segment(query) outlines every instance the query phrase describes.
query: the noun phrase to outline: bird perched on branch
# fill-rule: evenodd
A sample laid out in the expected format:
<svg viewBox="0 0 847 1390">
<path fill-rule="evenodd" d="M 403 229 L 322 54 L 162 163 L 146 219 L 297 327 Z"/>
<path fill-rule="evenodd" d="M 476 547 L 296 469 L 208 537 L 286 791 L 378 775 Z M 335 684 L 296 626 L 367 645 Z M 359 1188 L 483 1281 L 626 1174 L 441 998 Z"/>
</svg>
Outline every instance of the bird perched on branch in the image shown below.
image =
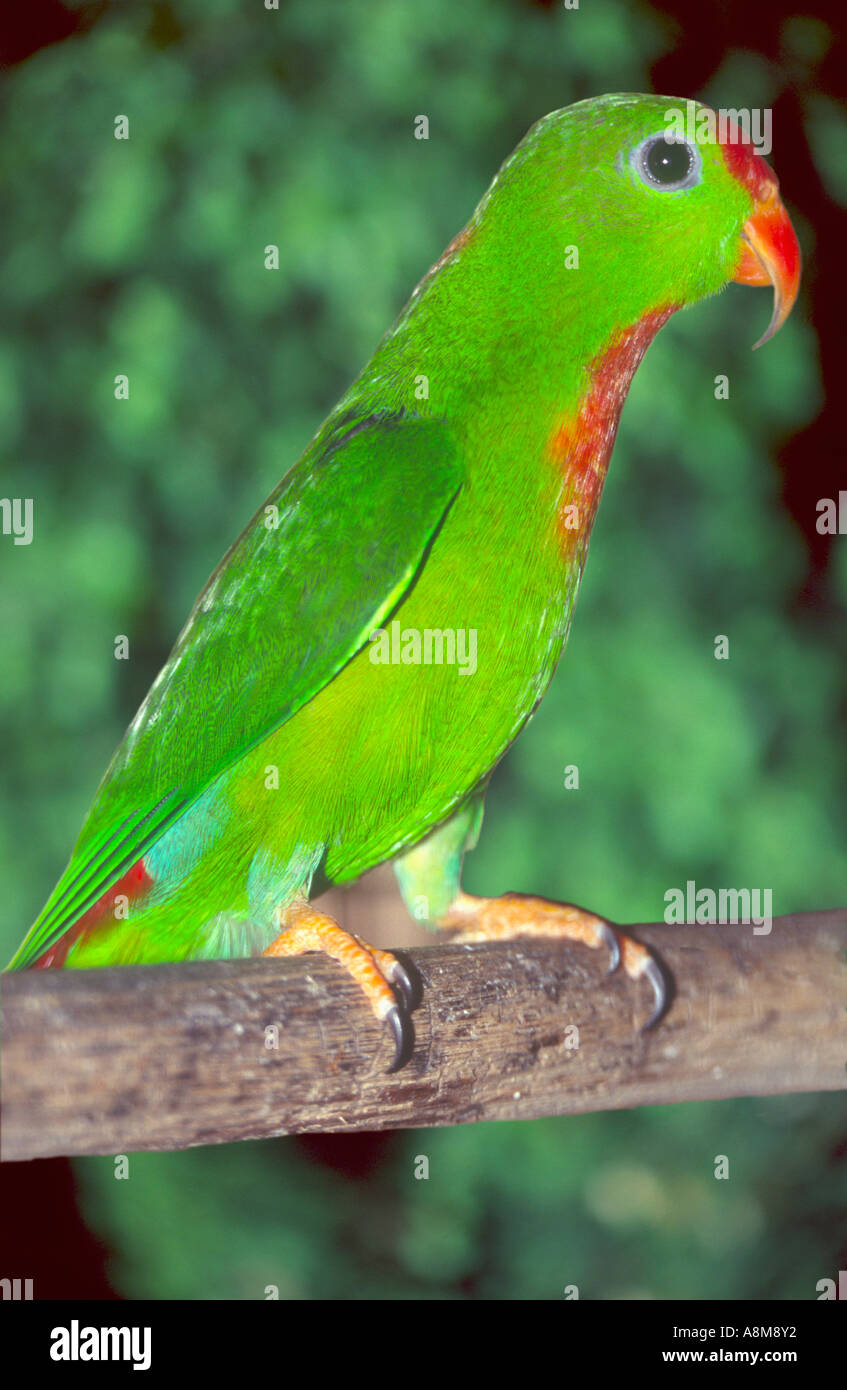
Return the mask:
<svg viewBox="0 0 847 1390">
<path fill-rule="evenodd" d="M 615 95 L 584 101 L 539 120 L 501 169 L 470 220 L 423 279 L 361 373 L 215 570 L 105 774 L 65 871 L 10 965 L 83 967 L 324 950 L 348 971 L 394 1037 L 394 1068 L 408 1056 L 410 981 L 395 956 L 354 937 L 310 904 L 318 893 L 393 859 L 405 900 L 416 916 L 472 942 L 536 934 L 608 948 L 630 977 L 651 982 L 654 1022 L 666 1001 L 662 972 L 646 949 L 588 911 L 532 896 L 471 897 L 459 886 L 463 855 L 477 840 L 489 774 L 538 706 L 564 646 L 623 401 L 643 353 L 670 315 L 736 281 L 775 289 L 769 338 L 790 312 L 800 281 L 799 249 L 772 170 L 736 132 L 701 143 L 670 134 L 670 121 L 685 103 L 657 96 Z"/>
</svg>

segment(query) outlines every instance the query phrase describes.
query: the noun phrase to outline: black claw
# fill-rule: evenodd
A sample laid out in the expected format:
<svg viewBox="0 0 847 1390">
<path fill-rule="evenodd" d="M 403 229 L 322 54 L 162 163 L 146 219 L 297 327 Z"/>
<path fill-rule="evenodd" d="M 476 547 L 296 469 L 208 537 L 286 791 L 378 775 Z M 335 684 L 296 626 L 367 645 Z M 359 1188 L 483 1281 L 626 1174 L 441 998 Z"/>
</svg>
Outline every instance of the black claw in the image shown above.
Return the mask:
<svg viewBox="0 0 847 1390">
<path fill-rule="evenodd" d="M 384 1020 L 392 1035 L 395 1047 L 395 1053 L 392 1063 L 388 1069 L 388 1074 L 394 1073 L 400 1069 L 409 1061 L 414 1045 L 414 1033 L 410 1017 L 403 1006 L 395 1005 L 387 1013 Z"/>
<path fill-rule="evenodd" d="M 413 983 L 408 973 L 399 960 L 395 958 L 390 975 L 390 983 L 399 997 L 401 1005 L 405 1013 L 409 1013 L 412 1008 L 416 993 Z"/>
<path fill-rule="evenodd" d="M 670 1001 L 669 992 L 663 971 L 656 959 L 651 955 L 642 973 L 648 978 L 653 990 L 655 1003 L 652 1011 L 647 1021 L 642 1027 L 640 1031 L 645 1032 L 653 1028 L 664 1015 Z"/>
<path fill-rule="evenodd" d="M 611 975 L 618 969 L 621 959 L 621 949 L 617 934 L 611 927 L 604 923 L 600 926 L 600 935 L 610 954 L 610 963 L 606 975 Z"/>
</svg>

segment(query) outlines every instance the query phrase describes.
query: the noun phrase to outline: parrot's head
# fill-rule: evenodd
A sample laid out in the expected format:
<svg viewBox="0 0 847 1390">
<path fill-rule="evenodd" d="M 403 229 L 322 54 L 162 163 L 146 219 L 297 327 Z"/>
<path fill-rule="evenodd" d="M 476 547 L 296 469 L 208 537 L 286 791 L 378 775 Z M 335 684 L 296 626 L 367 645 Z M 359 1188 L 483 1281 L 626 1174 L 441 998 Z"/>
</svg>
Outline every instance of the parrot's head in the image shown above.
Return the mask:
<svg viewBox="0 0 847 1390">
<path fill-rule="evenodd" d="M 649 95 L 615 95 L 584 101 L 539 120 L 502 169 L 474 218 L 481 232 L 490 229 L 496 242 L 500 223 L 512 248 L 512 267 L 525 284 L 546 280 L 547 295 L 578 296 L 602 318 L 607 303 L 619 324 L 632 323 L 657 310 L 683 307 L 718 291 L 731 282 L 773 286 L 774 304 L 770 325 L 756 346 L 773 336 L 788 316 L 798 291 L 801 251 L 780 197 L 777 177 L 753 144 L 748 133 L 730 118 L 742 113 L 716 113 L 694 101 Z"/>
</svg>

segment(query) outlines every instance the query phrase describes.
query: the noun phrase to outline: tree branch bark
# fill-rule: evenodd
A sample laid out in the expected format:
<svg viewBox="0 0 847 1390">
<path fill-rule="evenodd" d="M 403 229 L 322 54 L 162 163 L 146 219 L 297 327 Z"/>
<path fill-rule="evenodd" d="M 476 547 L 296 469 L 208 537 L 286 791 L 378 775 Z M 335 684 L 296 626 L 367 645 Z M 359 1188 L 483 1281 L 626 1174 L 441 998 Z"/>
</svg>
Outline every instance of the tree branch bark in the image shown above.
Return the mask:
<svg viewBox="0 0 847 1390">
<path fill-rule="evenodd" d="M 466 947 L 446 943 L 401 953 L 421 977 L 422 999 L 414 1015 L 417 1047 L 403 1071 L 387 1076 L 391 1043 L 339 966 L 320 955 L 285 961 L 255 959 L 88 971 L 38 971 L 3 975 L 2 1159 L 168 1149 L 309 1131 L 398 1128 L 544 1116 L 726 1097 L 847 1088 L 847 909 L 775 919 L 771 934 L 756 936 L 750 926 L 643 926 L 630 931 L 657 950 L 676 980 L 677 995 L 665 1020 L 649 1035 L 637 1032 L 649 1009 L 648 988 L 621 975 L 603 979 L 603 953 L 541 941 Z"/>
</svg>

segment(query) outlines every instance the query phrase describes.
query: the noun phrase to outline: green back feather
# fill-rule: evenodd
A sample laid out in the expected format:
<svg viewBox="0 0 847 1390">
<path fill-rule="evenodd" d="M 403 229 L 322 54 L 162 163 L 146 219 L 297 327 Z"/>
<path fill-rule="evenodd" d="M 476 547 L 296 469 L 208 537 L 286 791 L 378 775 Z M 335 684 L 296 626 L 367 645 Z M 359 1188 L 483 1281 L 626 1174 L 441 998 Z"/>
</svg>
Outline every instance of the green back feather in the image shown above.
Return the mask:
<svg viewBox="0 0 847 1390">
<path fill-rule="evenodd" d="M 10 965 L 15 969 L 32 963 L 171 827 L 177 819 L 230 764 L 288 720 L 350 661 L 407 592 L 462 482 L 458 456 L 447 429 L 440 423 L 397 414 L 340 421 L 288 474 L 238 538 L 201 592 L 168 660 L 126 734 L 102 782 L 68 867 Z"/>
</svg>

